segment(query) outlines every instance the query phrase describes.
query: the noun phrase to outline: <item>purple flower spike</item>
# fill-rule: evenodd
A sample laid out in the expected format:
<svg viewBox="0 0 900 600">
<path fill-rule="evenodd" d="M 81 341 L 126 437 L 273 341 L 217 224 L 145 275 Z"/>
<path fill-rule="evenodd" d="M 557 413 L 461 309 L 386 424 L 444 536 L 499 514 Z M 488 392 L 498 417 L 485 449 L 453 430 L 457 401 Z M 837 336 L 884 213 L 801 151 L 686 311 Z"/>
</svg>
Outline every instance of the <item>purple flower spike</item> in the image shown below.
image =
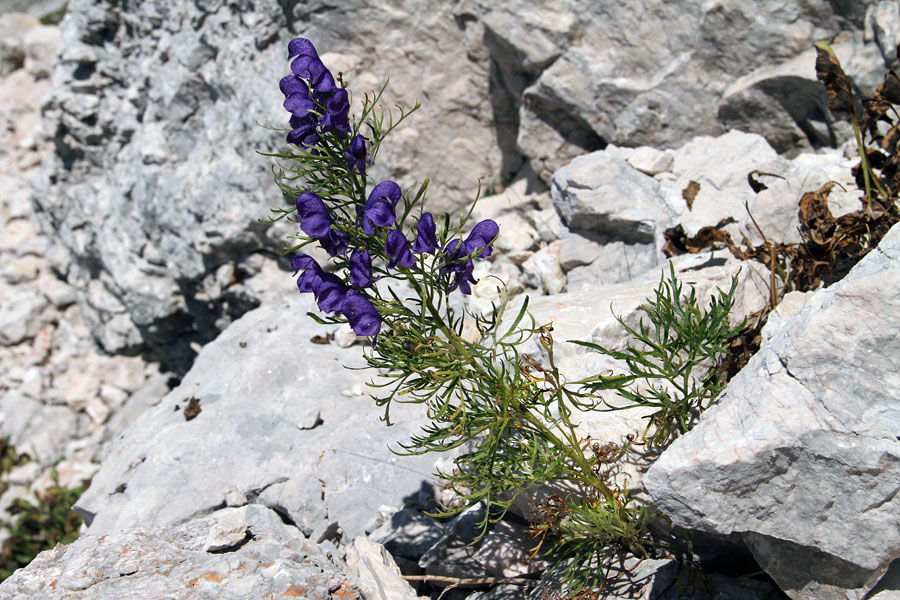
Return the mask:
<svg viewBox="0 0 900 600">
<path fill-rule="evenodd" d="M 349 262 L 351 275 L 350 280 L 350 284 L 360 287 L 365 287 L 371 284 L 373 280 L 373 276 L 371 259 L 367 250 L 363 249 L 357 249 L 351 256 Z"/>
<path fill-rule="evenodd" d="M 348 151 L 344 152 L 344 155 L 347 160 L 347 166 L 349 172 L 355 168 L 360 174 L 365 175 L 366 167 L 368 163 L 366 149 L 366 140 L 363 136 L 358 134 L 353 139 L 350 144 Z"/>
<path fill-rule="evenodd" d="M 430 212 L 426 212 L 422 216 L 416 226 L 418 234 L 413 246 L 414 251 L 422 253 L 434 253 L 437 247 L 436 229 L 433 216 Z"/>
<path fill-rule="evenodd" d="M 497 236 L 499 232 L 499 226 L 492 220 L 488 219 L 477 223 L 465 241 L 465 254 L 472 254 L 478 251 L 477 258 L 486 258 L 492 253 L 492 249 L 490 245 Z"/>
<path fill-rule="evenodd" d="M 347 290 L 343 285 L 341 281 L 336 275 L 329 273 L 322 273 L 319 285 L 315 292 L 318 308 L 324 312 L 329 313 L 339 312 L 346 296 Z"/>
<path fill-rule="evenodd" d="M 410 249 L 409 243 L 401 231 L 396 230 L 392 230 L 388 232 L 385 244 L 385 251 L 390 259 L 387 266 L 390 270 L 398 265 L 398 264 L 410 268 L 414 267 L 416 263 Z"/>
<path fill-rule="evenodd" d="M 317 194 L 311 192 L 307 192 L 300 195 L 297 199 L 296 204 L 301 223 L 301 230 L 309 236 L 315 238 L 321 238 L 329 233 L 332 220 L 327 208 L 322 200 Z"/>
<path fill-rule="evenodd" d="M 320 238 L 320 243 L 330 256 L 334 257 L 343 254 L 347 250 L 349 243 L 349 235 L 342 231 L 332 228 L 328 232 L 324 237 Z"/>
<path fill-rule="evenodd" d="M 376 335 L 380 330 L 382 320 L 380 315 L 377 311 L 374 306 L 363 294 L 351 289 L 346 294 L 341 310 L 348 320 L 351 327 L 356 335 L 363 336 L 371 336 Z"/>
</svg>

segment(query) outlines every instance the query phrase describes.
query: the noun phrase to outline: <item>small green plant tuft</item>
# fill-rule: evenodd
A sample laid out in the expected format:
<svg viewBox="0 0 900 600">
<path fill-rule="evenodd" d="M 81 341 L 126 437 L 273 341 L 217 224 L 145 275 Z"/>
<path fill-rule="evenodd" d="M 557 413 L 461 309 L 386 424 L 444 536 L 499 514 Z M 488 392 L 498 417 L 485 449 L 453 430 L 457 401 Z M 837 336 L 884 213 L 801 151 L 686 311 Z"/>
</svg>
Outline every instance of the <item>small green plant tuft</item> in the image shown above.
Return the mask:
<svg viewBox="0 0 900 600">
<path fill-rule="evenodd" d="M 654 409 L 642 439 L 653 447 L 664 447 L 678 435 L 686 433 L 699 416 L 713 401 L 721 390 L 719 371 L 713 367 L 727 351 L 727 341 L 743 328 L 743 323 L 733 329 L 729 324 L 729 316 L 734 304 L 734 296 L 738 281 L 734 277 L 729 292 L 720 291 L 712 299 L 708 309 L 701 309 L 694 288 L 685 296 L 682 283 L 676 277 L 674 266 L 670 263 L 669 279 L 662 278 L 653 298 L 642 308 L 650 322 L 649 328 L 642 317 L 637 329 L 626 324 L 621 317 L 616 317 L 632 340 L 624 351 L 616 351 L 591 342 L 572 341 L 624 362 L 628 373 L 619 375 L 601 375 L 582 381 L 585 390 L 595 393 L 605 390 L 614 390 L 626 403 L 613 404 L 606 401 L 607 410 L 622 410 L 640 407 L 648 407 Z"/>
</svg>

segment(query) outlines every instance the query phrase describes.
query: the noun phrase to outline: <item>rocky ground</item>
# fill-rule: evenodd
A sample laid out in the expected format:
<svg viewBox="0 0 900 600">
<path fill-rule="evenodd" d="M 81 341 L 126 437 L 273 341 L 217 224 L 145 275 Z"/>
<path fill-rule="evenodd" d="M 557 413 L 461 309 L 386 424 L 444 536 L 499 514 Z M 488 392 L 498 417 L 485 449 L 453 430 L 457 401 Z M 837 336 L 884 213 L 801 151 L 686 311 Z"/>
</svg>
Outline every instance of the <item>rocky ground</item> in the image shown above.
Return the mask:
<svg viewBox="0 0 900 600">
<path fill-rule="evenodd" d="M 52 485 L 51 472 L 57 473 L 60 486 L 72 488 L 89 481 L 97 469 L 102 444 L 168 389 L 167 376 L 138 357 L 104 355 L 97 348 L 75 302 L 73 290 L 47 265 L 47 256 L 57 246 L 40 230 L 33 217 L 31 179 L 37 176 L 41 161 L 53 148 L 41 125 L 40 102 L 50 87 L 49 77 L 59 41 L 58 27 L 41 25 L 35 18 L 13 13 L 0 15 L 0 169 L 0 297 L 4 298 L 0 307 L 0 434 L 8 437 L 18 452 L 32 459 L 9 472 L 9 488 L 0 499 L 0 511 L 4 511 L 17 498 L 30 498 Z M 10 517 L 0 512 L 1 521 Z"/>
<path fill-rule="evenodd" d="M 89 528 L 75 544 L 45 553 L 0 588 L 12 598 L 56 597 L 115 598 L 166 591 L 174 598 L 415 598 L 398 574 L 439 581 L 420 592 L 455 600 L 538 599 L 559 589 L 544 562 L 524 563 L 527 502 L 523 502 L 477 546 L 469 546 L 478 507 L 443 522 L 423 514 L 436 497 L 450 500 L 434 477 L 434 457 L 399 460 L 386 449 L 425 422 L 412 410 L 396 426 L 386 430 L 364 389 L 365 374 L 340 368 L 360 361 L 353 333 L 316 326 L 303 315 L 312 308 L 271 255 L 285 231 L 256 223 L 273 195 L 271 174 L 251 151 L 278 142 L 252 121 L 283 118 L 275 82 L 284 67 L 282 40 L 301 22 L 335 50 L 326 59 L 364 86 L 390 76 L 403 95 L 433 101 L 376 168 L 401 178 L 436 173 L 435 198 L 458 206 L 474 173 L 489 167 L 493 184 L 516 173 L 513 182 L 478 205 L 476 218 L 493 218 L 502 230 L 491 262 L 480 263 L 470 309 L 484 312 L 497 297 L 494 274 L 513 296 L 528 291 L 536 320 L 554 323 L 556 338 L 622 344 L 621 328 L 609 309 L 634 326 L 665 265 L 665 230 L 679 224 L 688 237 L 729 217 L 725 232 L 754 244 L 799 242 L 797 204 L 800 194 L 836 180 L 827 206 L 835 217 L 860 208 L 852 177 L 853 147 L 809 151 L 846 133 L 846 124 L 826 118 L 808 43 L 828 37 L 867 86 L 878 80 L 900 37 L 900 1 L 795 5 L 796 23 L 790 27 L 720 3 L 703 3 L 703 19 L 682 18 L 668 7 L 646 21 L 644 40 L 667 40 L 663 47 L 619 37 L 637 27 L 630 6 L 618 5 L 609 19 L 595 2 L 554 20 L 529 0 L 499 10 L 478 2 L 433 12 L 404 4 L 391 13 L 368 5 L 353 20 L 352 44 L 326 4 L 312 11 L 265 1 L 240 11 L 233 2 L 75 2 L 61 29 L 13 13 L 0 17 L 0 432 L 32 460 L 12 470 L 0 510 L 58 480 L 66 488 L 93 481 L 75 507 Z M 697 531 L 696 560 L 727 557 L 739 566 L 705 572 L 706 593 L 717 599 L 831 599 L 896 597 L 896 524 L 896 339 L 897 231 L 846 282 L 824 290 L 786 296 L 763 332 L 764 349 L 715 409 L 647 474 L 645 489 L 677 524 Z M 739 277 L 735 321 L 764 307 L 771 278 L 761 263 L 736 260 L 722 249 L 675 258 L 676 270 L 704 296 Z M 685 563 L 661 555 L 637 565 L 610 597 L 672 600 L 687 574 Z M 636 430 L 642 416 L 585 415 L 580 434 L 612 440 Z M 567 377 L 578 377 L 614 368 L 595 353 L 561 345 L 556 360 Z M 609 48 L 634 61 L 632 79 L 606 68 Z M 366 47 L 374 32 L 393 32 L 384 54 Z M 816 487 L 827 482 L 840 499 L 819 503 Z M 768 189 L 752 191 L 746 176 L 757 170 Z M 415 153 L 422 139 L 454 140 Z M 165 355 L 176 376 L 145 358 Z M 645 470 L 625 471 L 636 490 Z M 745 40 L 721 35 L 750 28 Z M 738 577 L 764 568 L 770 577 Z M 605 105 L 628 107 L 607 115 Z M 402 171 L 408 161 L 423 173 Z"/>
</svg>

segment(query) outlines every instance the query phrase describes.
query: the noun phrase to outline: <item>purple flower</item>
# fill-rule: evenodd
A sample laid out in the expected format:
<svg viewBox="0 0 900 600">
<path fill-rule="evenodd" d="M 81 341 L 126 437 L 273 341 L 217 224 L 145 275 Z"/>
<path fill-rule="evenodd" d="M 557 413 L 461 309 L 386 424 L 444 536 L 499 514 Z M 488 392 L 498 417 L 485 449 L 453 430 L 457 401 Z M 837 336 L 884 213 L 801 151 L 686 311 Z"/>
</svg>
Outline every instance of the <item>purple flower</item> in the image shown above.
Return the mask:
<svg viewBox="0 0 900 600">
<path fill-rule="evenodd" d="M 461 293 L 465 295 L 471 294 L 470 284 L 476 284 L 477 282 L 473 276 L 473 269 L 474 267 L 472 261 L 465 262 L 462 269 L 455 270 L 456 274 L 456 277 L 447 290 L 451 292 L 458 287 Z"/>
<path fill-rule="evenodd" d="M 288 44 L 289 58 L 295 57 L 291 65 L 292 72 L 296 77 L 309 80 L 310 86 L 314 91 L 320 94 L 329 94 L 337 89 L 332 75 L 319 58 L 314 46 L 310 40 L 302 38 L 295 38 Z"/>
<path fill-rule="evenodd" d="M 440 268 L 442 274 L 450 276 L 451 280 L 448 286 L 448 291 L 452 292 L 458 287 L 462 293 L 467 295 L 471 293 L 471 289 L 469 284 L 473 284 L 477 283 L 473 276 L 474 265 L 472 260 L 461 260 L 459 259 L 472 253 L 467 250 L 467 244 L 459 239 L 453 239 L 444 248 L 443 253 L 445 260 L 444 264 Z"/>
<path fill-rule="evenodd" d="M 375 186 L 361 212 L 362 216 L 362 227 L 365 235 L 374 235 L 375 226 L 382 227 L 389 227 L 395 223 L 395 208 L 401 196 L 401 189 L 395 182 L 385 181 Z"/>
<path fill-rule="evenodd" d="M 387 266 L 390 270 L 399 264 L 406 267 L 411 268 L 415 266 L 415 260 L 410 249 L 409 243 L 402 232 L 395 229 L 388 232 L 385 244 L 385 251 L 390 259 Z"/>
<path fill-rule="evenodd" d="M 320 238 L 328 234 L 331 226 L 332 220 L 327 208 L 322 200 L 317 194 L 311 192 L 307 192 L 302 194 L 297 198 L 296 203 L 302 231 L 312 238 Z"/>
<path fill-rule="evenodd" d="M 291 66 L 292 74 L 280 79 L 279 87 L 285 96 L 283 107 L 291 113 L 291 131 L 286 138 L 288 142 L 304 147 L 310 147 L 318 143 L 318 134 L 334 130 L 343 136 L 350 131 L 349 118 L 349 100 L 346 90 L 338 88 L 330 71 L 324 66 L 311 42 L 303 38 L 296 38 L 289 43 L 289 58 L 294 57 Z"/>
<path fill-rule="evenodd" d="M 324 274 L 322 270 L 312 257 L 304 254 L 298 254 L 292 258 L 291 265 L 296 273 L 301 270 L 305 271 L 298 278 L 297 282 L 298 288 L 301 293 L 311 292 L 316 293 L 316 291 L 321 285 L 321 281 Z"/>
<path fill-rule="evenodd" d="M 320 243 L 330 256 L 334 257 L 342 254 L 347 250 L 349 243 L 349 235 L 342 231 L 331 228 L 325 236 L 319 239 Z"/>
<path fill-rule="evenodd" d="M 318 287 L 314 292 L 319 309 L 327 313 L 333 313 L 340 312 L 346 295 L 347 291 L 340 279 L 335 275 L 331 273 L 322 273 Z"/>
<path fill-rule="evenodd" d="M 377 311 L 374 306 L 363 294 L 351 289 L 346 294 L 342 305 L 341 310 L 348 320 L 351 327 L 356 334 L 360 336 L 369 336 L 376 335 L 380 330 L 382 320 L 380 315 Z"/>
<path fill-rule="evenodd" d="M 326 104 L 326 111 L 320 123 L 322 127 L 322 132 L 337 130 L 343 139 L 350 130 L 349 119 L 349 99 L 347 91 L 343 89 L 337 89 Z"/>
<path fill-rule="evenodd" d="M 363 136 L 358 134 L 351 141 L 348 151 L 343 152 L 347 162 L 348 171 L 352 171 L 355 168 L 360 174 L 365 175 L 366 167 L 368 163 L 366 149 L 366 140 Z"/>
<path fill-rule="evenodd" d="M 313 113 L 317 108 L 316 104 L 309 96 L 308 89 L 305 89 L 301 92 L 293 93 L 286 97 L 283 103 L 283 107 L 294 116 L 301 118 L 310 117 L 308 116 L 316 117 Z M 306 84 L 301 81 L 300 84 L 305 88 Z M 283 90 L 285 85 L 281 85 Z"/>
<path fill-rule="evenodd" d="M 290 120 L 290 124 L 292 131 L 287 134 L 287 142 L 293 144 L 306 148 L 312 147 L 317 143 L 319 138 L 315 119 L 315 115 L 311 114 L 307 117 L 302 118 L 292 115 Z"/>
<path fill-rule="evenodd" d="M 499 232 L 499 226 L 492 220 L 488 219 L 477 223 L 468 236 L 465 242 L 465 254 L 468 255 L 478 252 L 477 258 L 486 258 L 492 253 L 492 249 L 490 245 L 497 236 Z"/>
<path fill-rule="evenodd" d="M 371 259 L 367 250 L 363 249 L 358 249 L 353 252 L 349 261 L 351 275 L 350 280 L 351 284 L 360 287 L 365 287 L 371 284 L 373 280 L 373 276 Z"/>
<path fill-rule="evenodd" d="M 414 251 L 422 253 L 434 253 L 437 247 L 436 229 L 433 216 L 430 212 L 425 212 L 420 219 L 416 226 L 417 232 L 417 236 L 413 246 Z"/>
</svg>

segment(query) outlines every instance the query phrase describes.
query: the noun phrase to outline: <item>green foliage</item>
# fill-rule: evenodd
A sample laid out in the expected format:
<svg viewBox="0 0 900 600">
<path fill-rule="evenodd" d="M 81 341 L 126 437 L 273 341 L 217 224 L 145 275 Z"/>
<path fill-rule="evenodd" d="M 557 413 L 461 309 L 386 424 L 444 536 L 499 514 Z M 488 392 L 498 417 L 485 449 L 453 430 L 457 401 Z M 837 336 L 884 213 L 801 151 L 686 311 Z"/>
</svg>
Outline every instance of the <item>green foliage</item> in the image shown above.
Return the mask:
<svg viewBox="0 0 900 600">
<path fill-rule="evenodd" d="M 613 405 L 607 402 L 608 410 L 620 410 L 638 407 L 655 408 L 642 438 L 653 446 L 665 446 L 679 434 L 686 433 L 701 412 L 707 408 L 721 390 L 718 370 L 712 368 L 727 351 L 726 341 L 742 329 L 743 324 L 735 328 L 729 327 L 729 315 L 734 303 L 737 278 L 733 279 L 729 292 L 720 291 L 712 300 L 708 311 L 700 308 L 693 287 L 686 297 L 670 262 L 669 280 L 662 279 L 653 299 L 648 299 L 643 309 L 650 322 L 649 328 L 642 318 L 637 329 L 626 325 L 620 317 L 616 317 L 632 340 L 624 351 L 615 351 L 594 343 L 578 341 L 572 342 L 593 349 L 625 363 L 628 373 L 621 375 L 600 375 L 580 382 L 591 392 L 613 389 L 626 403 Z"/>
<path fill-rule="evenodd" d="M 13 517 L 12 522 L 0 522 L 0 526 L 10 534 L 0 549 L 0 581 L 4 580 L 18 569 L 27 565 L 40 552 L 54 547 L 57 543 L 68 544 L 77 539 L 82 520 L 70 509 L 84 491 L 83 487 L 68 489 L 59 486 L 56 472 L 52 471 L 54 485 L 43 494 L 35 497 L 33 501 L 20 498 L 14 501 L 8 511 Z M 1 438 L 0 443 L 0 488 L 4 493 L 8 488 L 8 474 L 10 469 L 26 461 L 27 457 L 18 454 L 7 438 Z"/>
<path fill-rule="evenodd" d="M 528 311 L 527 297 L 518 310 L 508 312 L 507 293 L 487 316 L 453 309 L 448 273 L 455 266 L 470 264 L 489 243 L 483 243 L 468 255 L 448 257 L 447 247 L 465 231 L 481 189 L 470 207 L 456 218 L 435 216 L 436 252 L 418 252 L 414 264 L 389 269 L 384 266 L 387 229 L 381 226 L 365 236 L 358 225 L 369 177 L 349 168 L 344 156 L 353 135 L 365 130 L 373 161 L 386 135 L 418 107 L 400 110 L 397 118 L 379 106 L 382 91 L 364 98 L 361 117 L 353 119 L 351 136 L 324 134 L 311 153 L 299 147 L 272 156 L 278 161 L 275 175 L 287 201 L 309 191 L 323 197 L 332 227 L 349 236 L 349 247 L 370 251 L 379 286 L 356 286 L 368 296 L 383 321 L 376 340 L 365 352 L 366 363 L 377 375 L 370 385 L 389 425 L 393 403 L 422 404 L 430 422 L 398 448 L 401 455 L 457 450 L 452 469 L 439 474 L 464 506 L 444 507 L 436 513 L 446 517 L 478 502 L 486 505 L 480 535 L 502 517 L 521 491 L 547 485 L 560 492 L 548 495 L 535 509 L 539 515 L 529 530 L 535 541 L 533 552 L 545 551 L 565 565 L 564 580 L 570 593 L 585 595 L 603 586 L 600 566 L 611 556 L 648 557 L 652 541 L 647 530 L 648 512 L 615 475 L 634 438 L 595 445 L 576 428 L 585 411 L 621 409 L 602 397 L 607 390 L 614 390 L 632 407 L 653 406 L 656 410 L 643 436 L 659 448 L 687 430 L 720 390 L 713 368 L 731 331 L 727 324 L 737 282 L 714 298 L 709 311 L 700 308 L 693 288 L 687 295 L 672 269 L 643 309 L 652 325 L 624 329 L 634 340 L 623 353 L 594 344 L 581 344 L 624 361 L 629 371 L 619 376 L 601 375 L 569 383 L 557 368 L 551 324 L 538 324 Z M 408 220 L 423 215 L 428 180 L 404 192 L 398 203 L 395 233 Z M 328 261 L 333 274 L 351 271 L 348 256 L 339 252 Z M 540 346 L 540 361 L 521 352 L 521 348 L 531 339 Z M 294 207 L 273 208 L 273 220 L 294 219 Z M 403 297 L 389 287 L 390 280 L 403 281 L 411 292 Z M 298 232 L 293 252 L 317 240 Z M 344 317 L 309 315 L 319 323 L 341 323 Z"/>
<path fill-rule="evenodd" d="M 11 445 L 7 436 L 0 438 L 0 496 L 7 491 L 8 487 L 7 475 L 11 469 L 28 461 L 28 456 L 18 454 L 12 444 Z"/>
</svg>

